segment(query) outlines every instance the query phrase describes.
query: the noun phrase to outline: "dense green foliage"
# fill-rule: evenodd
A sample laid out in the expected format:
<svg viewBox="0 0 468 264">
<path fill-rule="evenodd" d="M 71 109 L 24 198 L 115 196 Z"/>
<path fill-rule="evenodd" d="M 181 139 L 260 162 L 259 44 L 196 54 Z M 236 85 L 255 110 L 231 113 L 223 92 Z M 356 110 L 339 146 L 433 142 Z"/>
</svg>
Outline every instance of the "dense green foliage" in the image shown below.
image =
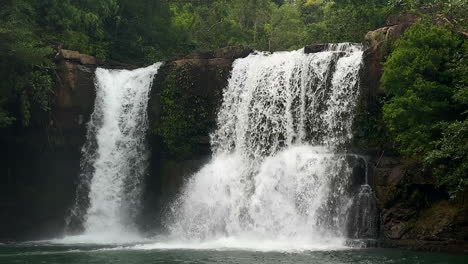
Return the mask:
<svg viewBox="0 0 468 264">
<path fill-rule="evenodd" d="M 49 93 L 52 87 L 52 79 L 51 72 L 53 69 L 53 65 L 49 58 L 53 50 L 46 45 L 38 36 L 33 33 L 37 23 L 32 20 L 28 14 L 34 14 L 35 10 L 31 9 L 28 5 L 24 5 L 20 2 L 14 9 L 0 9 L 0 16 L 4 19 L 0 25 L 0 127 L 4 127 L 10 125 L 13 121 L 17 119 L 24 125 L 28 125 L 30 120 L 32 107 L 47 110 L 49 106 Z"/>
<path fill-rule="evenodd" d="M 396 5 L 384 0 L 361 0 L 357 1 L 329 0 L 292 0 L 288 1 L 278 0 L 238 0 L 234 1 L 224 0 L 214 0 L 212 1 L 175 1 L 170 5 L 174 15 L 174 24 L 179 30 L 188 34 L 188 39 L 195 49 L 213 49 L 236 44 L 244 44 L 256 49 L 272 51 L 294 49 L 312 43 L 339 42 L 361 42 L 366 32 L 383 24 L 390 13 L 397 9 Z"/>
<path fill-rule="evenodd" d="M 446 187 L 453 198 L 458 192 L 462 192 L 468 184 L 468 120 L 452 122 L 443 132 L 443 137 L 437 141 L 435 149 L 428 153 L 425 160 L 426 163 L 433 168 L 434 172 L 437 177 L 439 185 Z"/>
<path fill-rule="evenodd" d="M 390 132 L 402 153 L 408 157 L 417 160 L 426 160 L 426 165 L 434 168 L 440 184 L 447 186 L 452 193 L 462 190 L 467 181 L 468 172 L 466 165 L 468 153 L 467 137 L 466 109 L 468 109 L 467 83 L 468 69 L 467 64 L 468 46 L 465 39 L 461 34 L 439 26 L 427 25 L 423 23 L 412 26 L 395 45 L 394 49 L 384 66 L 384 73 L 382 77 L 382 85 L 390 99 L 383 105 L 383 117 Z"/>
</svg>

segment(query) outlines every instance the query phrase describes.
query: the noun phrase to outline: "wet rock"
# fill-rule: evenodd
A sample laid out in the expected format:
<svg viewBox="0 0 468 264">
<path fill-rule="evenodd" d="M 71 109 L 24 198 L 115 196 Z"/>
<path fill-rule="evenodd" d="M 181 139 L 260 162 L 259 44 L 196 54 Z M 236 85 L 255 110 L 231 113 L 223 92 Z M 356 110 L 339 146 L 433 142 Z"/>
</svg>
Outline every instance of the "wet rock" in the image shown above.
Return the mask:
<svg viewBox="0 0 468 264">
<path fill-rule="evenodd" d="M 426 249 L 451 250 L 463 248 L 463 241 L 468 238 L 468 202 L 463 197 L 456 200 L 450 200 L 444 190 L 437 187 L 434 177 L 419 164 L 415 163 L 405 163 L 397 157 L 374 157 L 371 162 L 378 166 L 373 168 L 373 187 L 381 213 L 380 226 L 382 241 L 392 241 L 385 246 L 394 245 L 392 246 L 412 247 Z M 454 247 L 452 243 L 460 243 L 461 247 Z M 438 241 L 434 245 L 433 241 Z"/>
<path fill-rule="evenodd" d="M 249 48 L 242 45 L 235 46 L 230 46 L 222 48 L 212 51 L 197 51 L 193 53 L 183 57 L 178 57 L 174 59 L 174 61 L 185 60 L 205 60 L 218 58 L 223 59 L 235 60 L 235 59 L 247 57 L 253 50 Z"/>
<path fill-rule="evenodd" d="M 368 98 L 366 99 L 370 101 L 376 100 L 376 98 L 384 94 L 380 87 L 380 80 L 383 70 L 383 64 L 390 51 L 390 45 L 396 40 L 401 37 L 405 30 L 418 21 L 418 17 L 412 13 L 405 13 L 405 14 L 388 18 L 387 26 L 368 32 L 365 37 L 365 41 L 367 48 L 364 54 L 364 67 L 362 76 L 364 76 L 361 83 L 364 95 Z"/>
<path fill-rule="evenodd" d="M 249 54 L 253 52 L 253 50 L 244 46 L 240 45 L 236 46 L 231 46 L 219 49 L 214 52 L 214 57 L 217 58 L 235 59 L 247 57 Z"/>
<path fill-rule="evenodd" d="M 328 44 L 311 44 L 313 45 L 308 45 L 304 47 L 304 53 L 308 54 L 310 53 L 314 53 L 321 52 L 326 50 L 328 46 Z"/>
<path fill-rule="evenodd" d="M 408 228 L 408 220 L 415 215 L 416 211 L 405 208 L 394 207 L 387 210 L 384 210 L 382 215 L 383 231 L 384 236 L 389 239 L 398 239 L 402 238 L 405 233 L 407 232 Z"/>
<path fill-rule="evenodd" d="M 98 61 L 95 57 L 91 56 L 92 55 L 83 54 L 77 51 L 62 49 L 61 48 L 58 52 L 58 57 L 59 59 L 63 59 L 75 61 L 85 65 L 96 65 Z"/>
</svg>

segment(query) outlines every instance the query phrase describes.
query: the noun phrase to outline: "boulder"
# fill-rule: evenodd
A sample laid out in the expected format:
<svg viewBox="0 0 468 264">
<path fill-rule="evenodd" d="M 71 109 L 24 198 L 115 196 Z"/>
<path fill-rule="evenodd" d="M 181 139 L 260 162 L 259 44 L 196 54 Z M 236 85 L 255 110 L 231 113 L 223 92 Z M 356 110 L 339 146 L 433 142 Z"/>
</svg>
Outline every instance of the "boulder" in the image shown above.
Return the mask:
<svg viewBox="0 0 468 264">
<path fill-rule="evenodd" d="M 249 48 L 242 45 L 238 45 L 234 46 L 230 46 L 222 48 L 212 51 L 196 51 L 186 56 L 176 58 L 171 61 L 188 60 L 207 60 L 217 58 L 221 58 L 231 60 L 235 60 L 235 59 L 247 57 L 253 50 Z"/>
<path fill-rule="evenodd" d="M 381 214 L 381 238 L 383 246 L 416 248 L 430 250 L 465 250 L 468 246 L 465 241 L 468 237 L 468 201 L 462 197 L 457 200 L 449 200 L 444 190 L 438 188 L 434 178 L 421 164 L 404 162 L 401 158 L 383 155 L 379 157 L 374 157 L 370 162 L 373 166 L 373 187 Z"/>
<path fill-rule="evenodd" d="M 314 53 L 321 52 L 326 50 L 328 46 L 328 44 L 311 44 L 313 45 L 308 45 L 304 47 L 304 53 L 308 54 L 310 53 Z"/>
<path fill-rule="evenodd" d="M 368 32 L 365 37 L 365 42 L 366 48 L 363 59 L 364 63 L 364 67 L 362 76 L 361 85 L 363 90 L 363 94 L 369 103 L 375 101 L 377 97 L 381 96 L 385 93 L 381 89 L 380 84 L 380 80 L 383 70 L 383 64 L 390 51 L 390 47 L 393 42 L 400 38 L 407 28 L 418 22 L 418 17 L 412 13 L 406 13 L 401 15 L 390 17 L 387 21 L 387 26 Z"/>
<path fill-rule="evenodd" d="M 213 54 L 215 58 L 222 58 L 234 60 L 235 59 L 247 57 L 249 54 L 253 52 L 253 50 L 244 46 L 240 45 L 236 46 L 231 46 L 223 48 L 216 50 Z"/>
<path fill-rule="evenodd" d="M 59 49 L 57 57 L 60 59 L 70 60 L 78 62 L 84 65 L 96 65 L 99 61 L 94 57 L 90 55 L 79 53 L 81 52 L 71 50 L 63 49 Z"/>
</svg>

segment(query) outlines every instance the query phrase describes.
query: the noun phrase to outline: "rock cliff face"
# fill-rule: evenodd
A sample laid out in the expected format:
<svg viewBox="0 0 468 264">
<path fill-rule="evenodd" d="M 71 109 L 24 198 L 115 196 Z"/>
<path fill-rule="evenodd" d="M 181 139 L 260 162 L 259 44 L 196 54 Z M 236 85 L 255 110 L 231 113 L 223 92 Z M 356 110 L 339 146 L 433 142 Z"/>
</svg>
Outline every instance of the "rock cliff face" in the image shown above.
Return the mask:
<svg viewBox="0 0 468 264">
<path fill-rule="evenodd" d="M 76 52 L 61 50 L 57 55 L 56 85 L 51 98 L 51 110 L 47 113 L 35 111 L 30 125 L 27 129 L 20 127 L 15 127 L 2 131 L 0 138 L 2 146 L 6 146 L 7 151 L 2 151 L 1 163 L 2 173 L 7 176 L 2 178 L 0 194 L 0 239 L 21 238 L 35 238 L 43 234 L 55 235 L 63 230 L 65 216 L 72 201 L 76 182 L 80 167 L 81 148 L 84 142 L 86 133 L 86 124 L 93 109 L 95 93 L 93 81 L 94 71 L 97 66 L 96 59 L 88 55 L 83 55 Z"/>
<path fill-rule="evenodd" d="M 378 97 L 384 95 L 384 93 L 380 88 L 380 80 L 383 70 L 383 64 L 390 51 L 390 47 L 394 41 L 401 37 L 405 30 L 418 21 L 418 17 L 410 12 L 402 15 L 389 18 L 386 23 L 386 26 L 367 33 L 365 37 L 365 43 L 367 46 L 364 56 L 364 69 L 362 73 L 362 84 L 364 100 L 374 101 Z"/>
<path fill-rule="evenodd" d="M 468 251 L 468 247 L 466 243 L 468 239 L 468 204 L 466 200 L 467 194 L 462 195 L 459 199 L 451 200 L 444 191 L 436 187 L 435 180 L 429 172 L 424 170 L 421 165 L 405 162 L 400 157 L 382 156 L 374 156 L 370 163 L 374 165 L 372 181 L 380 212 L 380 238 L 385 246 L 432 250 Z"/>
</svg>

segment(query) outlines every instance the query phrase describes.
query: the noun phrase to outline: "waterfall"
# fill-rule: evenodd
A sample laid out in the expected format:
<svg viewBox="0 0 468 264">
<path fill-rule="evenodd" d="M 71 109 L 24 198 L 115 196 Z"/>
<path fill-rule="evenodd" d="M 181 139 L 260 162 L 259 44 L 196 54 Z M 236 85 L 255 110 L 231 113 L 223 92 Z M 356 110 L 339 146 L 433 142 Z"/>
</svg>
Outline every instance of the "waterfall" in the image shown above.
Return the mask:
<svg viewBox="0 0 468 264">
<path fill-rule="evenodd" d="M 136 234 L 135 221 L 139 208 L 142 178 L 146 170 L 147 164 L 146 133 L 148 128 L 147 109 L 149 94 L 154 77 L 162 63 L 157 63 L 149 67 L 133 70 L 110 70 L 98 68 L 95 73 L 96 98 L 94 111 L 87 126 L 87 140 L 82 150 L 83 154 L 81 180 L 76 197 L 76 203 L 68 220 L 69 229 L 75 229 L 80 225 L 83 232 L 79 237 L 92 240 L 99 239 L 105 241 L 112 241 Z"/>
<path fill-rule="evenodd" d="M 251 240 L 258 246 L 268 241 L 283 242 L 282 246 L 301 245 L 320 245 L 331 243 L 343 244 L 348 231 L 349 213 L 353 201 L 350 189 L 352 168 L 346 151 L 352 137 L 352 127 L 356 103 L 359 95 L 359 74 L 363 52 L 360 44 L 330 44 L 326 51 L 306 55 L 303 49 L 295 51 L 271 53 L 257 52 L 234 62 L 230 79 L 224 93 L 223 102 L 218 114 L 217 129 L 211 136 L 213 156 L 211 161 L 187 181 L 180 195 L 172 206 L 166 223 L 171 237 L 179 241 L 243 241 L 244 247 Z"/>
</svg>

